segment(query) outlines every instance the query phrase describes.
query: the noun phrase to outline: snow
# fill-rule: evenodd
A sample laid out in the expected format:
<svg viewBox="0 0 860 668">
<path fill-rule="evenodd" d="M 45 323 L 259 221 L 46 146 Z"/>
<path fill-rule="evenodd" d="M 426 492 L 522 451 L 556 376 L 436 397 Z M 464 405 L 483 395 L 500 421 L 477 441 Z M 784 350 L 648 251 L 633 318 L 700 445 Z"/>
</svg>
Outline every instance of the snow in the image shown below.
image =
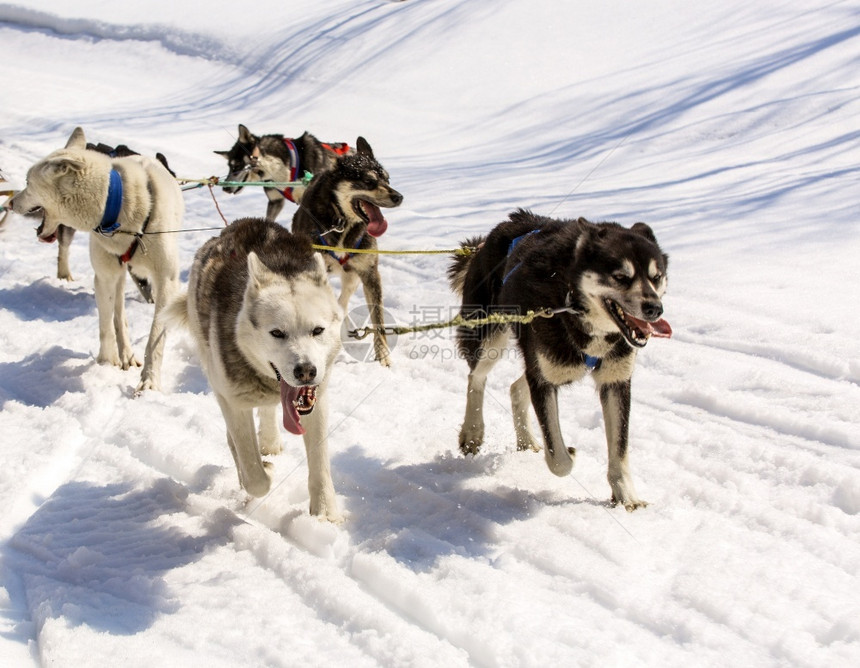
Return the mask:
<svg viewBox="0 0 860 668">
<path fill-rule="evenodd" d="M 304 447 L 286 432 L 270 496 L 250 500 L 239 490 L 219 411 L 186 335 L 169 336 L 164 368 L 165 391 L 131 398 L 139 374 L 96 365 L 97 323 L 85 234 L 74 238 L 71 283 L 54 279 L 56 248 L 36 243 L 30 221 L 10 215 L 0 238 L 0 666 L 90 666 L 465 666 L 617 665 L 622 666 L 851 666 L 860 664 L 860 289 L 860 229 L 857 218 L 860 10 L 853 2 L 523 2 L 465 3 L 452 0 L 206 3 L 33 0 L 0 4 L 0 169 L 19 188 L 31 163 L 64 144 L 76 124 L 93 140 L 164 152 L 179 175 L 196 179 L 225 173 L 225 162 L 211 151 L 232 146 L 238 122 L 258 133 L 311 131 L 323 140 L 352 142 L 365 135 L 405 198 L 380 245 L 389 249 L 446 249 L 491 227 L 520 205 L 546 215 L 650 223 L 671 259 L 666 315 L 676 335 L 642 350 L 635 374 L 630 456 L 638 491 L 651 505 L 632 514 L 609 506 L 602 417 L 591 383 L 561 391 L 563 433 L 580 455 L 570 478 L 551 476 L 539 454 L 516 452 L 507 389 L 521 367 L 513 350 L 489 379 L 486 445 L 474 459 L 456 452 L 468 372 L 447 331 L 398 338 L 390 371 L 362 361 L 359 347 L 342 354 L 333 373 L 330 422 L 333 477 L 346 522 L 333 527 L 308 516 Z M 381 262 L 386 309 L 400 324 L 446 319 L 457 306 L 444 278 L 447 256 L 385 256 Z M 186 229 L 180 243 L 184 281 L 195 250 L 222 225 L 207 189 L 186 192 Z M 264 214 L 265 195 L 248 189 L 236 197 L 215 193 L 227 218 Z M 142 353 L 152 311 L 128 285 L 128 314 L 135 347 Z"/>
</svg>

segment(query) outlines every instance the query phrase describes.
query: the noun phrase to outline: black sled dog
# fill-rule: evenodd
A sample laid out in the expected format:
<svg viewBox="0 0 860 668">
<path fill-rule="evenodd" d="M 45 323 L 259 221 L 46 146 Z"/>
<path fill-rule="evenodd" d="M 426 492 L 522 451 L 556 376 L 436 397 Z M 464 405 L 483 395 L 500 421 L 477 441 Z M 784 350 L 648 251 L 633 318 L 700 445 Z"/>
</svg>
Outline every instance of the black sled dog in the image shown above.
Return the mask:
<svg viewBox="0 0 860 668">
<path fill-rule="evenodd" d="M 388 224 L 379 207 L 398 207 L 404 197 L 389 185 L 389 174 L 374 157 L 371 147 L 363 137 L 357 137 L 357 153 L 339 157 L 333 168 L 315 176 L 305 192 L 300 205 L 293 217 L 292 232 L 310 236 L 314 244 L 351 251 L 327 250 L 323 255 L 329 270 L 340 273 L 342 287 L 338 302 L 345 312 L 350 298 L 361 281 L 374 331 L 374 347 L 375 359 L 385 366 L 390 366 L 390 353 L 385 335 L 379 329 L 384 326 L 382 286 L 378 268 L 378 256 L 375 252 L 357 253 L 352 251 L 374 251 L 378 248 L 376 239 L 386 231 Z"/>
<path fill-rule="evenodd" d="M 477 454 L 484 438 L 483 397 L 487 377 L 513 332 L 525 362 L 525 374 L 511 385 L 512 409 L 518 449 L 539 449 L 529 427 L 528 405 L 531 400 L 543 435 L 545 459 L 550 470 L 558 476 L 569 475 L 574 463 L 575 449 L 565 447 L 559 423 L 557 387 L 592 376 L 602 404 L 608 450 L 608 475 L 613 504 L 620 504 L 630 511 L 647 504 L 637 496 L 628 465 L 628 435 L 631 399 L 631 378 L 637 351 L 648 343 L 651 336 L 670 337 L 671 329 L 663 318 L 662 298 L 667 286 L 667 256 L 662 252 L 650 227 L 641 222 L 628 229 L 614 223 L 592 223 L 586 220 L 557 220 L 518 210 L 485 237 L 467 240 L 463 245 L 480 248 L 473 256 L 457 256 L 448 271 L 453 289 L 462 295 L 462 315 L 468 319 L 495 312 L 527 313 L 547 308 L 560 310 L 551 318 L 537 318 L 525 325 L 489 325 L 472 329 L 461 327 L 457 334 L 459 348 L 470 368 L 465 418 L 459 434 L 459 447 L 464 454 Z"/>
<path fill-rule="evenodd" d="M 355 152 L 345 143 L 325 143 L 306 131 L 299 138 L 290 138 L 279 134 L 255 135 L 245 126 L 239 123 L 237 140 L 229 151 L 214 151 L 227 159 L 229 172 L 227 180 L 236 182 L 267 181 L 278 183 L 299 182 L 305 171 L 315 175 L 332 168 L 339 156 Z M 286 199 L 299 205 L 306 186 L 297 185 L 285 188 L 265 187 L 264 191 L 268 199 L 266 219 L 274 222 L 282 210 Z M 224 191 L 231 194 L 238 194 L 244 186 L 224 186 Z"/>
</svg>

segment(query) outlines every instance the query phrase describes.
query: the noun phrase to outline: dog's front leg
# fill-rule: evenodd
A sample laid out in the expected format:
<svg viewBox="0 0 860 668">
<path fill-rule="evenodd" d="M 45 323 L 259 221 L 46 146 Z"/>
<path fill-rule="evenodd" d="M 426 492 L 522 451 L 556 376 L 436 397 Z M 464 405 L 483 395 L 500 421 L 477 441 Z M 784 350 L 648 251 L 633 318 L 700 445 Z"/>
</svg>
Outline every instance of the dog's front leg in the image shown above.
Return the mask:
<svg viewBox="0 0 860 668">
<path fill-rule="evenodd" d="M 344 313 L 348 313 L 348 308 L 349 300 L 355 292 L 361 280 L 358 274 L 354 271 L 349 271 L 339 270 L 341 281 L 341 291 L 337 301 Z"/>
<path fill-rule="evenodd" d="M 284 206 L 285 198 L 278 193 L 279 196 L 274 199 L 270 197 L 267 206 L 266 219 L 271 222 L 275 222 L 278 216 L 281 212 Z M 267 195 L 269 190 L 267 189 Z"/>
<path fill-rule="evenodd" d="M 309 509 L 310 514 L 334 523 L 342 522 L 343 518 L 338 509 L 331 473 L 327 439 L 327 403 L 326 390 L 327 380 L 317 388 L 317 397 L 316 404 L 312 413 L 302 418 L 302 423 L 306 431 L 303 436 L 308 464 L 308 486 L 310 502 Z"/>
<path fill-rule="evenodd" d="M 265 496 L 269 492 L 271 485 L 271 478 L 262 460 L 258 447 L 254 419 L 253 408 L 235 407 L 229 399 L 216 392 L 215 395 L 221 409 L 227 428 L 228 443 L 236 465 L 240 484 L 249 494 L 255 497 Z"/>
<path fill-rule="evenodd" d="M 566 476 L 571 472 L 575 458 L 575 449 L 565 447 L 560 427 L 558 408 L 557 388 L 538 374 L 527 372 L 528 385 L 533 406 L 544 437 L 545 460 L 550 471 L 558 476 Z"/>
<path fill-rule="evenodd" d="M 99 321 L 99 352 L 96 360 L 102 364 L 111 364 L 125 369 L 140 365 L 132 352 L 124 305 L 124 271 L 117 262 L 116 258 L 91 243 L 90 248 L 92 265 L 94 269 L 94 289 Z"/>
<path fill-rule="evenodd" d="M 61 224 L 57 229 L 58 254 L 57 265 L 57 279 L 70 281 L 74 280 L 71 274 L 69 262 L 69 256 L 70 248 L 76 229 Z"/>
<path fill-rule="evenodd" d="M 647 503 L 638 498 L 629 470 L 628 453 L 629 420 L 631 403 L 631 384 L 629 380 L 600 386 L 599 393 L 603 412 L 608 450 L 608 471 L 607 476 L 612 492 L 612 504 L 621 503 L 629 512 L 641 507 L 645 507 Z"/>
<path fill-rule="evenodd" d="M 277 408 L 274 404 L 273 406 L 260 406 L 258 409 L 258 439 L 261 455 L 276 455 L 281 453 L 283 449 L 282 439 L 278 428 L 277 413 Z"/>
<path fill-rule="evenodd" d="M 377 263 L 375 263 L 360 275 L 371 320 L 374 327 L 374 350 L 376 360 L 385 367 L 390 366 L 390 352 L 384 330 L 384 319 L 382 286 Z"/>
</svg>

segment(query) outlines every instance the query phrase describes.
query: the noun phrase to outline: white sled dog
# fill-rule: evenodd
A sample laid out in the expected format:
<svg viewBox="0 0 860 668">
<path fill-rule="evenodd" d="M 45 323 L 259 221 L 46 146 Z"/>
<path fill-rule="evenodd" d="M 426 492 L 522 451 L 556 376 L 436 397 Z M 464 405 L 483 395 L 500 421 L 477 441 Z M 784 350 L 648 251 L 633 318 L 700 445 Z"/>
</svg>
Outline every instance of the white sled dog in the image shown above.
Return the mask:
<svg viewBox="0 0 860 668">
<path fill-rule="evenodd" d="M 281 453 L 282 444 L 277 422 L 276 404 L 281 403 L 285 430 L 304 437 L 309 473 L 310 514 L 334 522 L 340 522 L 327 452 L 327 408 L 326 389 L 334 360 L 341 348 L 340 329 L 343 314 L 328 283 L 323 258 L 312 250 L 310 237 L 292 234 L 278 224 L 248 217 L 232 223 L 218 237 L 211 239 L 197 251 L 189 277 L 188 294 L 175 299 L 164 313 L 172 322 L 186 326 L 194 336 L 203 368 L 216 397 L 227 426 L 227 440 L 237 468 L 240 485 L 252 496 L 266 496 L 272 483 L 268 467 L 261 456 Z M 259 432 L 255 431 L 253 408 L 258 408 Z"/>
<path fill-rule="evenodd" d="M 180 229 L 184 208 L 182 194 L 175 180 L 158 160 L 142 156 L 115 158 L 87 149 L 83 129 L 75 128 L 64 149 L 57 150 L 35 164 L 28 170 L 26 187 L 9 201 L 10 209 L 22 215 L 41 215 L 42 222 L 36 233 L 45 242 L 54 239 L 61 224 L 77 230 L 90 232 L 90 254 L 95 276 L 94 286 L 99 322 L 99 363 L 109 363 L 125 369 L 140 365 L 132 350 L 125 312 L 124 291 L 126 267 L 136 276 L 150 280 L 155 307 L 155 314 L 146 348 L 141 377 L 136 392 L 160 388 L 160 372 L 165 340 L 164 327 L 157 315 L 178 289 L 178 254 L 175 235 L 166 233 Z"/>
</svg>

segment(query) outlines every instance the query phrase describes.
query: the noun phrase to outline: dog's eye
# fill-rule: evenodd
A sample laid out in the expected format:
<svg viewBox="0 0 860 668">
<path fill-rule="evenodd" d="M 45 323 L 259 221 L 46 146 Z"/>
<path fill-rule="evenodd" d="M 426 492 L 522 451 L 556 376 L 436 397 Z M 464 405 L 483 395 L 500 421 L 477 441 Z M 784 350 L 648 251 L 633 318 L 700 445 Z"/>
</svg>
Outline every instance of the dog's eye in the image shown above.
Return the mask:
<svg viewBox="0 0 860 668">
<path fill-rule="evenodd" d="M 614 280 L 620 284 L 625 285 L 629 285 L 632 281 L 632 277 L 623 273 L 617 272 L 612 275 Z"/>
<path fill-rule="evenodd" d="M 656 284 L 663 280 L 663 275 L 659 273 L 658 273 L 651 277 L 651 283 Z"/>
<path fill-rule="evenodd" d="M 282 330 L 277 329 L 273 329 L 269 332 L 272 337 L 273 337 L 277 339 L 285 339 L 286 337 L 286 333 Z"/>
<path fill-rule="evenodd" d="M 325 331 L 325 327 L 317 326 L 319 327 L 315 327 L 312 331 L 313 336 L 319 336 Z"/>
</svg>

